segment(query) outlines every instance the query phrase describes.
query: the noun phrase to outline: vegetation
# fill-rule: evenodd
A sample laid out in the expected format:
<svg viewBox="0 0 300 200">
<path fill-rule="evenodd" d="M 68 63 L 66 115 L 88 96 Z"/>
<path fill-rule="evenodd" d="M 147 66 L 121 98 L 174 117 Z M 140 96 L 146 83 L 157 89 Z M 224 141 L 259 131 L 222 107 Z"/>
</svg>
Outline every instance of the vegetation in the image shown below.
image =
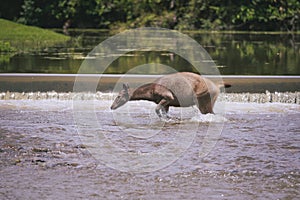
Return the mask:
<svg viewBox="0 0 300 200">
<path fill-rule="evenodd" d="M 6 42 L 0 41 L 0 52 L 14 52 L 15 50 L 15 48 L 11 47 L 10 42 Z"/>
<path fill-rule="evenodd" d="M 145 26 L 156 26 L 174 29 L 185 30 L 205 29 L 212 30 L 236 30 L 259 31 L 298 31 L 300 27 L 300 0 L 247 0 L 243 1 L 239 0 L 137 0 L 33 0 L 11 0 L 0 7 L 0 17 L 4 17 L 11 20 L 18 21 L 25 24 L 43 27 L 54 27 L 93 28 L 103 28 L 118 29 L 133 28 Z"/>
<path fill-rule="evenodd" d="M 69 40 L 69 37 L 61 34 L 56 33 L 52 31 L 43 29 L 37 27 L 27 26 L 15 23 L 4 19 L 0 19 L 0 52 L 24 51 L 35 50 L 39 50 L 42 48 L 46 47 Z"/>
</svg>

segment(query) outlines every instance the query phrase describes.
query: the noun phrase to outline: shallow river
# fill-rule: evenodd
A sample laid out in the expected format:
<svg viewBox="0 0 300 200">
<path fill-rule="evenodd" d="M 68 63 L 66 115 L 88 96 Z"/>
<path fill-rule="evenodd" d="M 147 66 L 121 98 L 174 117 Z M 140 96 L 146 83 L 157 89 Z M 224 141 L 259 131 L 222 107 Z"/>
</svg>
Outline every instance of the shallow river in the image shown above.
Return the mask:
<svg viewBox="0 0 300 200">
<path fill-rule="evenodd" d="M 279 103 L 259 103 L 218 102 L 216 106 L 216 115 L 200 115 L 195 108 L 170 108 L 171 120 L 160 121 L 154 114 L 155 105 L 147 102 L 132 102 L 115 112 L 110 111 L 111 100 L 50 100 L 0 100 L 0 199 L 300 199 L 300 105 Z M 118 147 L 124 154 L 115 151 L 113 147 Z M 109 140 L 107 144 L 97 145 Z"/>
</svg>

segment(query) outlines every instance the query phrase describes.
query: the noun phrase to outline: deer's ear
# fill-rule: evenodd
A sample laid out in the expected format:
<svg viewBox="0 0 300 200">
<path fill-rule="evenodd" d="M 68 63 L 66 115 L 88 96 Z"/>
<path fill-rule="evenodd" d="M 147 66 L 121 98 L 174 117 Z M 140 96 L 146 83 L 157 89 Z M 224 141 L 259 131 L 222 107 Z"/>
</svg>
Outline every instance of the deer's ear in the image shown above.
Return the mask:
<svg viewBox="0 0 300 200">
<path fill-rule="evenodd" d="M 123 88 L 127 93 L 129 88 L 129 87 L 128 83 L 123 83 Z"/>
</svg>

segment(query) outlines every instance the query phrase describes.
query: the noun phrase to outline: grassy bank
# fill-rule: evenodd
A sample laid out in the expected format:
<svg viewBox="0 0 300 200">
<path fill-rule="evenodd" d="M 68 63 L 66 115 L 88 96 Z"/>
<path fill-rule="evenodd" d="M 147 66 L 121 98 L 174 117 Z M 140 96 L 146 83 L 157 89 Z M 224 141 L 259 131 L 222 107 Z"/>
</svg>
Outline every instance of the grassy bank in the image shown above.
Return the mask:
<svg viewBox="0 0 300 200">
<path fill-rule="evenodd" d="M 36 27 L 31 26 L 27 26 L 9 21 L 8 20 L 0 19 L 0 51 L 3 52 L 12 52 L 10 51 L 19 52 L 40 50 L 44 48 L 60 43 L 65 42 L 70 39 L 69 37 L 61 34 L 56 33 L 52 31 Z"/>
</svg>

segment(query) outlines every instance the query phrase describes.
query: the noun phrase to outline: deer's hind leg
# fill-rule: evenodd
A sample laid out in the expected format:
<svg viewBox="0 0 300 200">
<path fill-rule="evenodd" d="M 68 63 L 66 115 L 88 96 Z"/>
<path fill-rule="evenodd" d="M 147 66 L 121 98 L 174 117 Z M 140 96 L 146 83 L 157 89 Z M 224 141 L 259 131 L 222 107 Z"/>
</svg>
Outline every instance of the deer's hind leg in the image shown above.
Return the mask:
<svg viewBox="0 0 300 200">
<path fill-rule="evenodd" d="M 213 106 L 214 104 L 215 98 L 211 98 L 211 95 L 208 93 L 205 94 L 198 97 L 197 98 L 197 105 L 199 109 L 202 114 L 206 114 L 210 113 L 214 114 L 213 110 Z"/>
</svg>

